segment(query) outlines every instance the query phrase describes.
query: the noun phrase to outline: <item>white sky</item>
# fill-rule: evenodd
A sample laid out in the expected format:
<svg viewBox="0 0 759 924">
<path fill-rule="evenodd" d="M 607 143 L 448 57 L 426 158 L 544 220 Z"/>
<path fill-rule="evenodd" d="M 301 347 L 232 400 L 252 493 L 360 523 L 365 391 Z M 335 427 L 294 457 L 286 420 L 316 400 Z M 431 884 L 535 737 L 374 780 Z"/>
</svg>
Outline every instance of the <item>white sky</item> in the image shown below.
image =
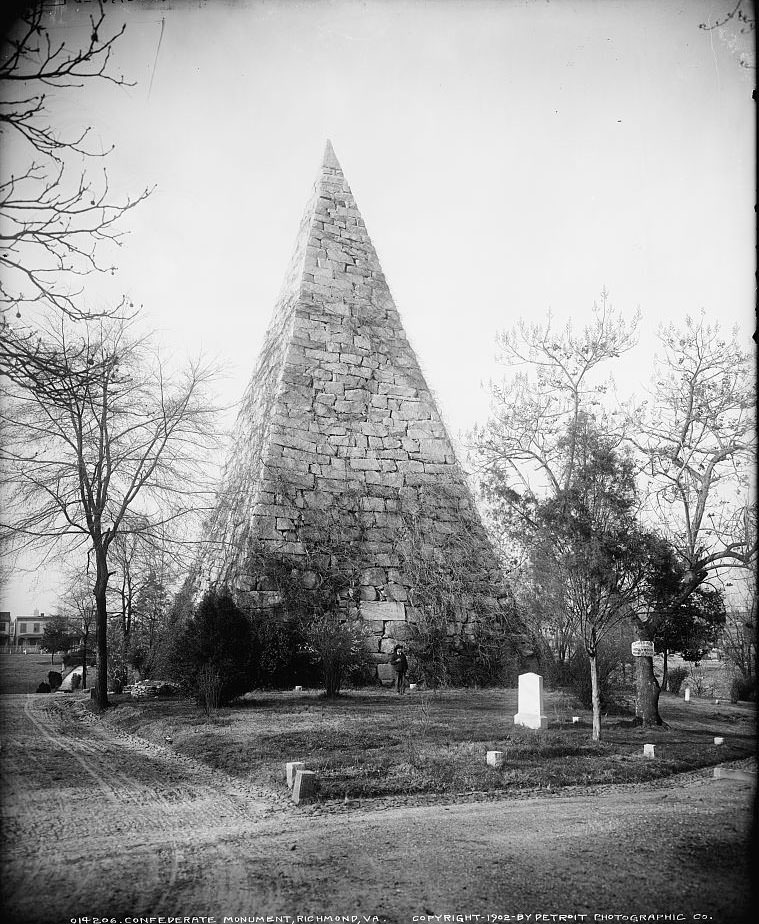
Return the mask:
<svg viewBox="0 0 759 924">
<path fill-rule="evenodd" d="M 630 316 L 639 305 L 644 316 L 640 347 L 617 375 L 624 390 L 639 390 L 648 378 L 656 326 L 703 309 L 727 328 L 737 323 L 747 345 L 754 328 L 755 215 L 754 70 L 741 67 L 738 54 L 752 43 L 733 29 L 699 30 L 731 9 L 735 0 L 505 0 L 320 2 L 136 0 L 106 5 L 107 24 L 128 26 L 117 46 L 113 69 L 137 84 L 129 89 L 96 84 L 51 100 L 55 126 L 66 132 L 91 123 L 104 146 L 116 145 L 107 162 L 113 189 L 127 194 L 156 183 L 156 192 L 127 219 L 130 235 L 119 252 L 117 284 L 136 301 L 175 352 L 217 355 L 228 371 L 224 398 L 235 402 L 247 383 L 285 271 L 327 136 L 331 138 L 375 246 L 406 329 L 454 436 L 487 416 L 487 396 L 480 383 L 498 373 L 493 361 L 495 333 L 524 317 L 541 319 L 548 309 L 581 325 L 604 284 L 614 304 Z M 22 613 L 54 606 L 46 576 L 18 575 L 0 608 Z M 87 29 L 92 3 L 68 4 L 51 19 L 53 34 L 72 42 Z"/>
</svg>

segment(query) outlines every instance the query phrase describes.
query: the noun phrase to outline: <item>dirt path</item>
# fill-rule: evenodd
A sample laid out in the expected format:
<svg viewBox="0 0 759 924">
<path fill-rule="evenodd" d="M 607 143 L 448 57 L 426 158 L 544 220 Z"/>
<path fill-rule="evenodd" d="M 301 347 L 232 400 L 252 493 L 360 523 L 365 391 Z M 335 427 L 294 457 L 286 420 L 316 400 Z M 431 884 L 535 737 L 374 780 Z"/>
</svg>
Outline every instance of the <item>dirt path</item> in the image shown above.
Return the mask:
<svg viewBox="0 0 759 924">
<path fill-rule="evenodd" d="M 212 917 L 220 924 L 228 917 L 321 915 L 378 917 L 380 921 L 413 923 L 413 915 L 471 914 L 475 924 L 495 924 L 510 920 L 560 920 L 535 915 L 585 915 L 682 914 L 681 920 L 711 920 L 720 924 L 744 921 L 748 910 L 748 836 L 753 788 L 747 784 L 712 780 L 705 771 L 652 786 L 622 786 L 547 797 L 454 804 L 389 804 L 296 808 L 282 794 L 257 790 L 199 763 L 113 729 L 85 713 L 80 698 L 29 695 L 0 697 L 2 748 L 2 894 L 6 920 L 27 924 L 67 922 L 80 917 L 107 917 L 124 924 L 131 918 Z"/>
</svg>

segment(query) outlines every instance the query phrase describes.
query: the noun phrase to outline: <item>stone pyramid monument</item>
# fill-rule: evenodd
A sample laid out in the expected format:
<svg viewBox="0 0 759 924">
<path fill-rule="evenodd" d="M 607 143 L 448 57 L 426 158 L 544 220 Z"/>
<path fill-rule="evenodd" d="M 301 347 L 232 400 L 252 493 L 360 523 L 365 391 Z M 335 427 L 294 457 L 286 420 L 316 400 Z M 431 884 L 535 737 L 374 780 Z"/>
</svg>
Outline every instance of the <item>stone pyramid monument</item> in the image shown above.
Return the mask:
<svg viewBox="0 0 759 924">
<path fill-rule="evenodd" d="M 209 533 L 211 541 L 200 570 L 203 586 L 225 585 L 248 607 L 275 607 L 283 603 L 282 577 L 295 574 L 305 589 L 333 588 L 338 607 L 367 623 L 375 636 L 380 676 L 389 669 L 383 662 L 396 641 L 409 637 L 414 621 L 443 620 L 448 636 L 463 638 L 484 620 L 503 620 L 511 610 L 511 599 L 437 407 L 404 329 L 358 207 L 331 145 L 328 141 L 313 193 L 302 220 L 295 249 L 264 343 L 240 410 Z"/>
</svg>

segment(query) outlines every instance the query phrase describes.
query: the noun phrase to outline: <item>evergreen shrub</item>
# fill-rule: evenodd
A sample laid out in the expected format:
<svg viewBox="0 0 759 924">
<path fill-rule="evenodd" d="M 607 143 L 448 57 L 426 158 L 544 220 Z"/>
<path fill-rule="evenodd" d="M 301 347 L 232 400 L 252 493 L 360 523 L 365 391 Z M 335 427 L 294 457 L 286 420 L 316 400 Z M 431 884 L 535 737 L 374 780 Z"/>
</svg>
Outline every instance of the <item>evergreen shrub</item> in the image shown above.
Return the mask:
<svg viewBox="0 0 759 924">
<path fill-rule="evenodd" d="M 684 666 L 678 666 L 667 670 L 667 688 L 668 692 L 675 695 L 679 694 L 683 683 L 689 673 Z"/>
</svg>

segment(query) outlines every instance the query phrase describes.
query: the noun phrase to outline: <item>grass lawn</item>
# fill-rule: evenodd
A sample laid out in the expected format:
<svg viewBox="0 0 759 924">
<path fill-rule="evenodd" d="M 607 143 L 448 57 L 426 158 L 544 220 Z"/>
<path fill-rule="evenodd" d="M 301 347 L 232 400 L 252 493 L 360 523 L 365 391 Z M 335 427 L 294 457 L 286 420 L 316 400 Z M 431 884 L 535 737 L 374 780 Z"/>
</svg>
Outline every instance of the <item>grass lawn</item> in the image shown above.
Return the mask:
<svg viewBox="0 0 759 924">
<path fill-rule="evenodd" d="M 29 649 L 29 653 L 25 656 L 22 651 L 15 653 L 0 653 L 0 694 L 29 693 L 34 693 L 41 682 L 47 682 L 47 675 L 50 670 L 55 670 L 65 675 L 66 671 L 62 668 L 61 659 L 57 656 L 51 665 L 51 653 L 36 651 Z"/>
<path fill-rule="evenodd" d="M 324 700 L 315 692 L 260 693 L 243 705 L 221 710 L 210 720 L 189 700 L 130 701 L 125 697 L 114 697 L 106 721 L 162 745 L 171 737 L 170 748 L 258 785 L 281 788 L 286 761 L 301 760 L 318 773 L 322 799 L 361 798 L 408 794 L 486 792 L 643 781 L 753 755 L 755 751 L 755 706 L 694 698 L 690 703 L 663 693 L 659 709 L 669 728 L 643 730 L 633 725 L 629 716 L 609 716 L 603 720 L 601 743 L 591 742 L 590 712 L 577 708 L 564 693 L 547 693 L 545 709 L 550 728 L 537 732 L 513 726 L 517 705 L 517 690 L 452 690 L 416 693 L 401 697 L 384 690 L 352 691 L 335 701 Z M 498 770 L 484 762 L 488 750 L 504 751 L 504 765 Z M 656 744 L 656 759 L 643 758 L 643 743 Z M 719 748 L 713 742 L 715 735 L 726 739 Z M 572 715 L 580 715 L 580 725 L 572 724 Z"/>
</svg>

